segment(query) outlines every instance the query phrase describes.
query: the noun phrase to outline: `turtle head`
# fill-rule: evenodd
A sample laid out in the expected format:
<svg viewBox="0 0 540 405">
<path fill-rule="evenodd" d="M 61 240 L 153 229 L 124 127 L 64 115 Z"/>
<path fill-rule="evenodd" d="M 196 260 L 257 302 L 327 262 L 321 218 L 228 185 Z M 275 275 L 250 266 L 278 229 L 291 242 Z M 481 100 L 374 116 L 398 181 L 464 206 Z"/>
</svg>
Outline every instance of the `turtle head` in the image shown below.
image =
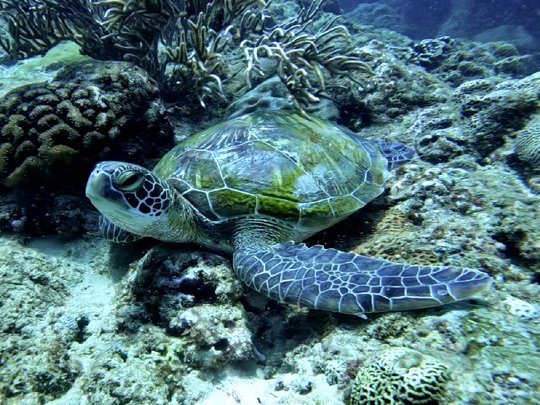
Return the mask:
<svg viewBox="0 0 540 405">
<path fill-rule="evenodd" d="M 173 191 L 166 181 L 161 179 L 149 170 L 137 165 L 120 162 L 108 161 L 97 164 L 89 177 L 86 187 L 86 195 L 92 203 L 109 221 L 123 229 L 137 235 L 155 237 L 159 239 L 160 235 L 156 234 L 165 220 L 164 215 L 173 203 Z"/>
</svg>

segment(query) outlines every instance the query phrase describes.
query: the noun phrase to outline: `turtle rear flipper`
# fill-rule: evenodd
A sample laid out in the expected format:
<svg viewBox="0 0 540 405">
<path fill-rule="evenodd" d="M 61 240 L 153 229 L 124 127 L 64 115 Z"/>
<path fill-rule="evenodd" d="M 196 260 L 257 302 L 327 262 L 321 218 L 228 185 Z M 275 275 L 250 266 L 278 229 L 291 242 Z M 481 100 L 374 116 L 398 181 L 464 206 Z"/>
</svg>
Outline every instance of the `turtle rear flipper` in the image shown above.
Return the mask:
<svg viewBox="0 0 540 405">
<path fill-rule="evenodd" d="M 248 286 L 272 298 L 283 302 L 301 305 L 312 308 L 359 315 L 366 313 L 417 309 L 437 306 L 465 299 L 482 291 L 490 285 L 491 279 L 487 274 L 477 270 L 448 266 L 420 266 L 394 263 L 332 249 L 327 249 L 319 245 L 309 247 L 304 244 L 296 244 L 290 242 L 262 248 L 258 247 L 239 248 L 234 254 L 233 266 L 238 275 Z"/>
<path fill-rule="evenodd" d="M 381 140 L 375 141 L 375 142 L 379 147 L 383 155 L 387 160 L 389 169 L 392 170 L 396 168 L 401 166 L 409 161 L 414 157 L 415 153 L 414 149 L 403 144 Z"/>
<path fill-rule="evenodd" d="M 107 218 L 100 214 L 99 219 L 99 231 L 102 237 L 106 239 L 111 242 L 119 244 L 125 244 L 134 242 L 141 239 L 142 237 L 126 231 L 110 222 Z"/>
</svg>

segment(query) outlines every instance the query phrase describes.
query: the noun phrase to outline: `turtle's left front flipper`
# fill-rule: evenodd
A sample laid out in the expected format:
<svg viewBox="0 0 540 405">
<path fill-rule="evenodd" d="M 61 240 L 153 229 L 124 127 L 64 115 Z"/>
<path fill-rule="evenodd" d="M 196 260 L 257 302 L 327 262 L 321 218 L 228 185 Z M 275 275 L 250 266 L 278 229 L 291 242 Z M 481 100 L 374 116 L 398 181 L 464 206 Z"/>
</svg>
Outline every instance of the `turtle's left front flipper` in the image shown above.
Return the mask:
<svg viewBox="0 0 540 405">
<path fill-rule="evenodd" d="M 258 247 L 239 248 L 234 254 L 233 263 L 235 271 L 248 286 L 274 299 L 284 302 L 337 312 L 360 315 L 366 313 L 405 310 L 432 307 L 455 302 L 467 298 L 484 290 L 490 285 L 491 279 L 486 273 L 477 270 L 448 266 L 421 266 L 395 263 L 317 246 L 309 247 L 304 244 L 296 244 L 289 242 L 264 248 Z"/>
<path fill-rule="evenodd" d="M 119 244 L 126 244 L 134 242 L 141 239 L 142 237 L 131 233 L 122 229 L 108 220 L 105 216 L 101 215 L 99 217 L 99 231 L 102 237 L 106 239 L 111 242 Z"/>
</svg>

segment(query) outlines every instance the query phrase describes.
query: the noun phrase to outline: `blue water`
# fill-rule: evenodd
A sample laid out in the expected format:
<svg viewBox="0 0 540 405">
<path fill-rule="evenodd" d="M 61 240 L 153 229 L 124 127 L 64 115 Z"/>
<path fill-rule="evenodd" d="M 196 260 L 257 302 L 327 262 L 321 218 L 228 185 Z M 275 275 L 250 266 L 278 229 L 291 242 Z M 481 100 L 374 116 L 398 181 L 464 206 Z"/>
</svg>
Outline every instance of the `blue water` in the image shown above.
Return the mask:
<svg viewBox="0 0 540 405">
<path fill-rule="evenodd" d="M 524 51 L 538 51 L 540 47 L 540 3 L 536 0 L 420 0 L 382 0 L 378 1 L 346 0 L 341 0 L 340 4 L 345 12 L 350 12 L 360 5 L 368 8 L 377 4 L 389 7 L 388 12 L 394 12 L 402 21 L 402 26 L 398 28 L 399 32 L 416 39 L 430 38 L 445 35 L 468 39 L 480 38 L 485 41 L 490 40 L 509 40 L 517 45 Z M 384 18 L 372 23 L 384 28 Z"/>
</svg>

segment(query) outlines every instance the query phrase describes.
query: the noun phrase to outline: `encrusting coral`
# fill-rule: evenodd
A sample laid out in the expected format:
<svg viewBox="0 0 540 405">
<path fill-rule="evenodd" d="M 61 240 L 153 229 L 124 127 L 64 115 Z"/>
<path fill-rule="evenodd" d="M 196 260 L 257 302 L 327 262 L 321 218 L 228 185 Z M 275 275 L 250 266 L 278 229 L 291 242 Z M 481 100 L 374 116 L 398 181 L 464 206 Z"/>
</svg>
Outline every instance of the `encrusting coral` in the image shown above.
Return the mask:
<svg viewBox="0 0 540 405">
<path fill-rule="evenodd" d="M 350 400 L 350 405 L 361 405 L 370 404 L 374 405 L 393 404 L 397 405 L 414 404 L 427 404 L 438 403 L 444 394 L 449 376 L 446 367 L 436 359 L 411 349 L 398 347 L 389 349 L 373 357 L 361 367 L 353 384 Z"/>
<path fill-rule="evenodd" d="M 426 39 L 414 44 L 413 48 L 413 52 L 411 56 L 411 61 L 427 68 L 432 68 L 441 63 L 449 49 L 452 46 L 453 42 L 452 38 L 445 36 L 440 38 L 430 39 Z"/>
</svg>

